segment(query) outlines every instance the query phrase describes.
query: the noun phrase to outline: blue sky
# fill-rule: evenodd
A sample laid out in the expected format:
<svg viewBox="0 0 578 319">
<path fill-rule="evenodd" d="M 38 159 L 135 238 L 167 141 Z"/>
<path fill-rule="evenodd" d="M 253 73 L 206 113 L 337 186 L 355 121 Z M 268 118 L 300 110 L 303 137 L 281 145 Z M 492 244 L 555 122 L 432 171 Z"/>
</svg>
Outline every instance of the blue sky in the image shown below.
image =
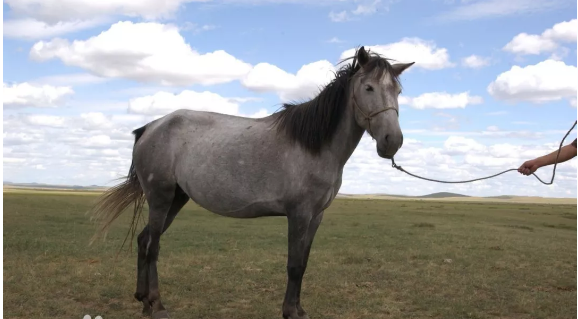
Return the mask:
<svg viewBox="0 0 578 319">
<path fill-rule="evenodd" d="M 398 163 L 416 173 L 443 179 L 476 178 L 521 165 L 526 160 L 553 151 L 576 117 L 576 11 L 576 1 L 486 0 L 361 1 L 239 0 L 194 2 L 181 0 L 132 2 L 125 0 L 114 0 L 100 6 L 88 0 L 52 1 L 28 0 L 24 1 L 4 1 L 4 181 L 91 185 L 103 185 L 125 174 L 130 163 L 131 129 L 181 107 L 257 117 L 272 114 L 284 100 L 310 98 L 318 86 L 327 83 L 331 69 L 348 50 L 362 45 L 400 61 L 417 63 L 402 76 L 403 92 L 400 98 L 400 123 L 407 141 L 396 157 Z M 346 168 L 342 193 L 389 193 L 417 195 L 438 191 L 453 191 L 482 196 L 504 194 L 576 197 L 576 160 L 560 165 L 556 185 L 546 187 L 532 178 L 513 173 L 488 181 L 465 185 L 444 185 L 414 180 L 395 171 L 375 154 L 373 142 L 365 137 Z M 551 176 L 550 167 L 537 171 L 543 179 Z M 568 144 L 576 137 L 576 130 L 568 138 Z"/>
</svg>

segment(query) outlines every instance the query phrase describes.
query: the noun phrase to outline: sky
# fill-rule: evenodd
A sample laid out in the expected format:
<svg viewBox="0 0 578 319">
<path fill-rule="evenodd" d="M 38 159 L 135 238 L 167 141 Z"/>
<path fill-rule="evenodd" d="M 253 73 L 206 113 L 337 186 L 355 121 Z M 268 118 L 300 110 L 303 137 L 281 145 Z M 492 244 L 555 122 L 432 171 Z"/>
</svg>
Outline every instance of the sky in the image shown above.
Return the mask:
<svg viewBox="0 0 578 319">
<path fill-rule="evenodd" d="M 331 79 L 340 59 L 350 56 L 361 45 L 396 61 L 416 63 L 401 76 L 400 121 L 405 143 L 395 157 L 396 163 L 413 173 L 442 180 L 474 179 L 518 167 L 525 161 L 554 151 L 577 117 L 577 3 L 573 0 L 205 0 L 105 0 L 4 0 L 3 40 L 3 181 L 79 185 L 113 185 L 129 171 L 133 141 L 132 130 L 175 110 L 183 108 L 252 117 L 268 116 L 279 109 L 282 102 L 312 98 Z M 554 185 L 544 186 L 533 177 L 510 172 L 490 180 L 466 184 L 440 184 L 416 179 L 392 168 L 391 162 L 376 155 L 375 142 L 366 134 L 344 169 L 341 193 L 377 193 L 420 195 L 436 192 L 455 192 L 475 196 L 517 195 L 526 196 L 576 197 L 576 158 L 558 166 Z M 544 180 L 550 180 L 552 167 L 543 167 L 536 172 Z M 577 138 L 575 128 L 565 141 L 565 145 Z"/>
</svg>

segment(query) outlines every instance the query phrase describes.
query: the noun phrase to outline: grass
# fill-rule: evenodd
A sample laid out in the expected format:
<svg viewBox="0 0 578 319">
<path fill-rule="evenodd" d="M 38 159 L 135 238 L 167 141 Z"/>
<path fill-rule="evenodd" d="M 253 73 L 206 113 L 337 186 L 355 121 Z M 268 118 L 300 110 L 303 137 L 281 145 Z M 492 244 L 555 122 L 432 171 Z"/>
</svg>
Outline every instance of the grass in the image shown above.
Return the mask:
<svg viewBox="0 0 578 319">
<path fill-rule="evenodd" d="M 576 318 L 576 205 L 513 204 L 346 199 L 337 199 L 328 210 L 315 240 L 303 286 L 302 304 L 312 318 Z M 96 196 L 92 193 L 12 191 L 4 194 L 4 314 L 6 318 L 81 318 L 86 314 L 108 318 L 140 318 L 141 305 L 132 298 L 135 287 L 136 252 L 124 252 L 114 259 L 128 228 L 129 212 L 116 221 L 106 241 L 87 246 L 94 229 L 85 214 Z M 286 220 L 282 217 L 241 220 L 216 216 L 189 202 L 161 241 L 161 253 L 158 267 L 163 301 L 173 318 L 280 318 L 286 278 Z"/>
</svg>

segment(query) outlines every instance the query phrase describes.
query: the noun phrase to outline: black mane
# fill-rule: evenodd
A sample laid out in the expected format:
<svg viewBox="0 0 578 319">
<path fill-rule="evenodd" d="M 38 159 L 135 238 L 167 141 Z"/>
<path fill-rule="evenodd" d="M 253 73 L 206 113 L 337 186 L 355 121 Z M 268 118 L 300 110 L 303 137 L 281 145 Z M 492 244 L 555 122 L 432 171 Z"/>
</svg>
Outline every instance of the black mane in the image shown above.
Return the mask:
<svg viewBox="0 0 578 319">
<path fill-rule="evenodd" d="M 341 61 L 353 59 L 353 62 L 343 66 L 337 71 L 333 80 L 323 88 L 317 96 L 311 100 L 303 103 L 284 103 L 281 110 L 276 113 L 278 115 L 274 122 L 277 127 L 278 132 L 284 132 L 293 142 L 297 141 L 309 151 L 314 154 L 319 153 L 324 146 L 330 143 L 343 116 L 348 99 L 348 87 L 353 75 L 361 68 L 356 59 L 357 51 L 354 56 Z M 378 78 L 382 77 L 384 71 L 388 72 L 398 84 L 398 78 L 394 75 L 391 64 L 386 59 L 372 52 L 371 58 L 364 67 L 364 72 L 371 73 Z"/>
</svg>

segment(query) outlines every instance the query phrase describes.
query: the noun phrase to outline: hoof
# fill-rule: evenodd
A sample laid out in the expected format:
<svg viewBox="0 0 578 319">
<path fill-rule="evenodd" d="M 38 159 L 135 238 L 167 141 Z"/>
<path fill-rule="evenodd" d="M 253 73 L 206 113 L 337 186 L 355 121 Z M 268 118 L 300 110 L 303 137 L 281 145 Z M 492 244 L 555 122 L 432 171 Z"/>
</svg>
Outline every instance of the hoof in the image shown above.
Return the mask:
<svg viewBox="0 0 578 319">
<path fill-rule="evenodd" d="M 309 316 L 304 312 L 300 315 L 297 313 L 293 313 L 289 315 L 283 315 L 283 318 L 286 319 L 309 319 Z"/>
<path fill-rule="evenodd" d="M 151 309 L 150 305 L 146 304 L 143 306 L 142 315 L 148 317 L 152 315 L 152 307 Z"/>
<path fill-rule="evenodd" d="M 161 310 L 153 313 L 151 318 L 154 319 L 170 319 L 170 317 L 168 313 L 169 312 L 165 310 Z"/>
</svg>

